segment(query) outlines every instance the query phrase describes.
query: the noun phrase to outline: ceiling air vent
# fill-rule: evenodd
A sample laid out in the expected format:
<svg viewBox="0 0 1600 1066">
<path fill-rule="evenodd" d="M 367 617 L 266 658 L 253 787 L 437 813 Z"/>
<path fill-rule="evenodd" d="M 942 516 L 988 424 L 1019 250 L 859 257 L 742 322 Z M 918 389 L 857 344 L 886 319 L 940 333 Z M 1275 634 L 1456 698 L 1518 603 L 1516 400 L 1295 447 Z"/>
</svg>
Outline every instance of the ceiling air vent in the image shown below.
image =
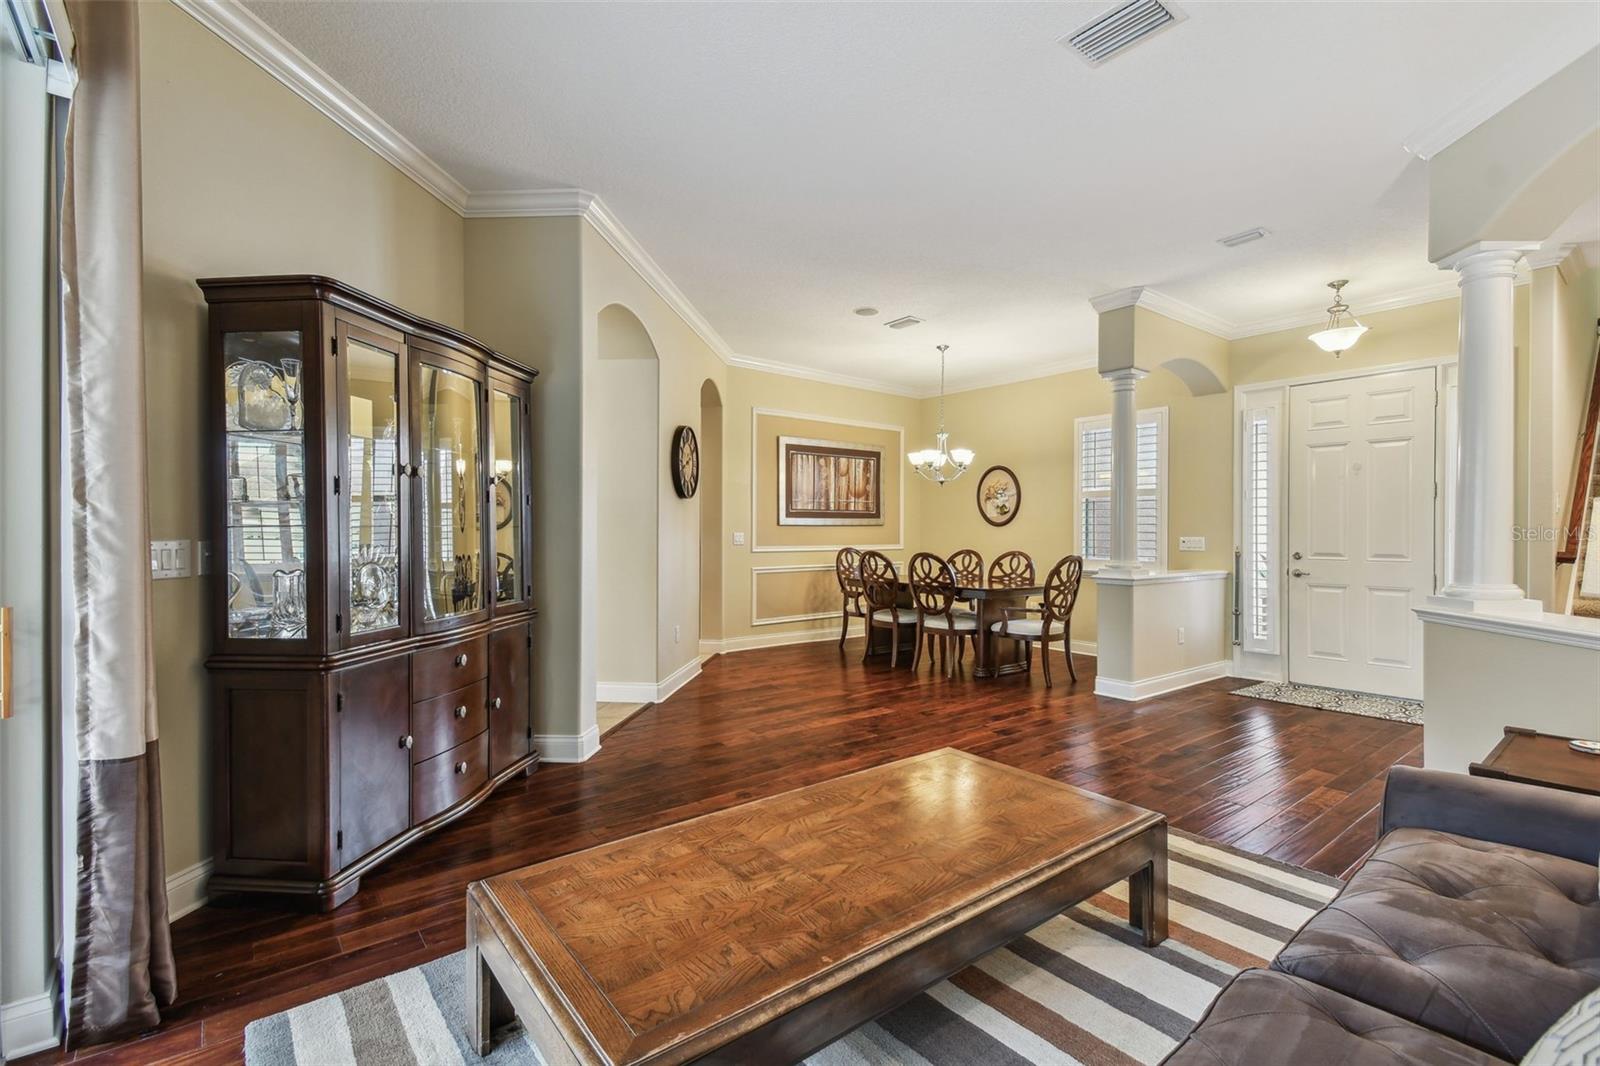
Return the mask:
<svg viewBox="0 0 1600 1066">
<path fill-rule="evenodd" d="M 1217 239 L 1217 243 L 1232 248 L 1258 240 L 1268 236 L 1270 231 L 1263 228 L 1257 227 Z"/>
<path fill-rule="evenodd" d="M 1132 0 L 1101 16 L 1061 41 L 1080 53 L 1090 65 L 1096 66 L 1179 20 L 1180 14 L 1157 0 Z"/>
<path fill-rule="evenodd" d="M 925 321 L 915 316 L 907 315 L 885 322 L 884 325 L 892 329 L 903 329 L 920 324 Z"/>
</svg>

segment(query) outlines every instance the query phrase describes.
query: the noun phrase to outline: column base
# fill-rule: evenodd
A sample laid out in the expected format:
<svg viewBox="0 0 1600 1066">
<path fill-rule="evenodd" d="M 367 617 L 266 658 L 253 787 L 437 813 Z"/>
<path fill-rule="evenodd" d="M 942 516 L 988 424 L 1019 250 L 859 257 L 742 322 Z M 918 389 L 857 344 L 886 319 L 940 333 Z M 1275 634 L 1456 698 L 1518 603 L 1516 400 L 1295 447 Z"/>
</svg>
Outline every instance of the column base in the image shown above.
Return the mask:
<svg viewBox="0 0 1600 1066">
<path fill-rule="evenodd" d="M 1544 613 L 1545 607 L 1541 600 L 1527 598 L 1519 586 L 1464 586 L 1446 585 L 1438 595 L 1429 596 L 1426 601 L 1428 607 L 1471 613 L 1506 614 L 1519 615 Z"/>
</svg>

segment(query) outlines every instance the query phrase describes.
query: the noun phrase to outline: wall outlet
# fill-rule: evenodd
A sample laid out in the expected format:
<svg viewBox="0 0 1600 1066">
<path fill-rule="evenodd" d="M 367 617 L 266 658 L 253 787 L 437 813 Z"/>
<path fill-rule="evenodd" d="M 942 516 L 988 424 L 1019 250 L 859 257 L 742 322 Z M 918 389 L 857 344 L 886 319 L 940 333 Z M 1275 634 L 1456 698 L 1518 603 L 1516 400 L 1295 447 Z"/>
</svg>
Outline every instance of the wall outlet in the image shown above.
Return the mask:
<svg viewBox="0 0 1600 1066">
<path fill-rule="evenodd" d="M 191 542 L 187 540 L 160 540 L 150 542 L 150 554 L 152 579 L 164 579 L 181 578 L 191 576 Z"/>
<path fill-rule="evenodd" d="M 745 546 L 745 532 L 736 531 L 732 533 L 732 544 L 735 546 Z"/>
<path fill-rule="evenodd" d="M 681 626 L 676 623 L 673 627 L 674 644 L 681 643 Z"/>
<path fill-rule="evenodd" d="M 1181 626 L 1177 628 L 1177 643 L 1184 646 L 1186 638 L 1185 628 Z"/>
<path fill-rule="evenodd" d="M 1179 541 L 1179 550 L 1185 552 L 1193 552 L 1204 551 L 1206 548 L 1206 538 L 1202 536 L 1180 536 Z"/>
</svg>

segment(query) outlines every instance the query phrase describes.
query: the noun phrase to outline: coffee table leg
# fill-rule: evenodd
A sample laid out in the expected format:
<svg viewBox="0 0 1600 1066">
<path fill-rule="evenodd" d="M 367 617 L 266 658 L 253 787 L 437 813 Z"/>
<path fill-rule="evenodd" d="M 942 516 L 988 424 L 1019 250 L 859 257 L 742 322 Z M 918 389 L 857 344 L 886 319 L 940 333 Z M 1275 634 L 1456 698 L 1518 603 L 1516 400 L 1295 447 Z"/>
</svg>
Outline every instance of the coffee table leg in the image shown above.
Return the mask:
<svg viewBox="0 0 1600 1066">
<path fill-rule="evenodd" d="M 467 922 L 467 945 L 465 955 L 467 986 L 467 1034 L 470 1045 L 480 1057 L 490 1054 L 494 1031 L 513 1020 L 514 1012 L 508 998 L 498 984 L 480 948 L 479 914 L 476 904 L 469 900 Z"/>
<path fill-rule="evenodd" d="M 1167 831 L 1163 823 L 1146 833 L 1151 845 L 1150 862 L 1129 878 L 1129 915 L 1131 924 L 1144 933 L 1144 945 L 1153 948 L 1168 937 L 1168 884 Z"/>
</svg>

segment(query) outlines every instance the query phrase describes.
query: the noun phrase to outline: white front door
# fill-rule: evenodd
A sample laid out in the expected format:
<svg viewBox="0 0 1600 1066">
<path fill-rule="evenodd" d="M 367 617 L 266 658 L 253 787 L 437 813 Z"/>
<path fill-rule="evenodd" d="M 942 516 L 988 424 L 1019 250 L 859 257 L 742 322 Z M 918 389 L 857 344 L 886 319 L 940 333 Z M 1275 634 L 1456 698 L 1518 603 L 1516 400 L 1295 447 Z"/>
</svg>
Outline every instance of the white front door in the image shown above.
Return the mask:
<svg viewBox="0 0 1600 1066">
<path fill-rule="evenodd" d="M 1433 591 L 1434 565 L 1436 371 L 1428 367 L 1291 387 L 1290 402 L 1287 569 L 1289 679 L 1294 682 L 1416 699 L 1422 695 L 1422 629 L 1412 609 Z"/>
</svg>

